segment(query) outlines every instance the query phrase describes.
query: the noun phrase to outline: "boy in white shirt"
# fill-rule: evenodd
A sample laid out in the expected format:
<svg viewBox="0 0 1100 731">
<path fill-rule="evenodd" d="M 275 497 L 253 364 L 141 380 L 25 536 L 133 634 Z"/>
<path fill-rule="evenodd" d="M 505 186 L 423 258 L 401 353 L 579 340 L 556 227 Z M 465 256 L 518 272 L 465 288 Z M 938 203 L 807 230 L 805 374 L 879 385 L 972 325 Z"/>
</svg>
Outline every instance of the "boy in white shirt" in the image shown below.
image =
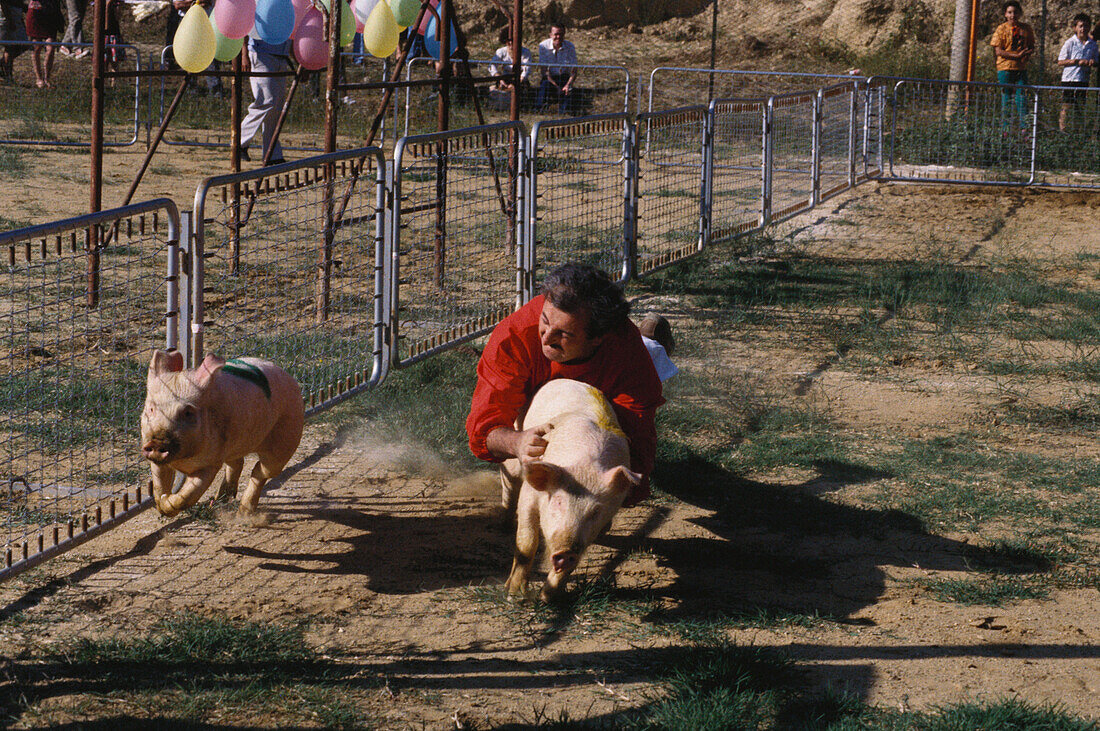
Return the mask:
<svg viewBox="0 0 1100 731">
<path fill-rule="evenodd" d="M 1060 131 L 1067 131 L 1067 119 L 1071 106 L 1078 111 L 1084 100 L 1092 67 L 1097 65 L 1098 53 L 1096 41 L 1089 38 L 1088 33 L 1091 21 L 1087 14 L 1081 13 L 1074 16 L 1072 26 L 1075 34 L 1065 41 L 1058 56 L 1058 66 L 1062 67 L 1061 84 L 1064 88 L 1062 104 L 1059 119 Z"/>
</svg>

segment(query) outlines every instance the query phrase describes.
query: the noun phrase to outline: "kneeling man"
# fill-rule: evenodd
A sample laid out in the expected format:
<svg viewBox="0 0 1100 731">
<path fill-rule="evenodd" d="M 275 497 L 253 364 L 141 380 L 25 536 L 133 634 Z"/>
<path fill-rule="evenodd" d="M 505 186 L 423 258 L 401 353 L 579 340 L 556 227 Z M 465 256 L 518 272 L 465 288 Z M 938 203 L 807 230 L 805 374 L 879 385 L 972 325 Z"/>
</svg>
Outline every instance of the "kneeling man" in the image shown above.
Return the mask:
<svg viewBox="0 0 1100 731">
<path fill-rule="evenodd" d="M 547 447 L 542 426 L 523 431 L 516 428 L 536 391 L 551 379 L 564 378 L 585 382 L 601 391 L 611 403 L 630 444 L 631 469 L 645 476 L 623 503 L 627 508 L 650 496 L 649 477 L 654 465 L 656 442 L 654 420 L 656 409 L 664 402 L 660 380 L 637 327 L 628 318 L 630 308 L 620 288 L 604 272 L 587 265 L 567 263 L 547 275 L 542 293 L 501 322 L 493 331 L 477 367 L 478 379 L 466 425 L 471 451 L 482 460 L 499 463 L 513 457 L 525 462 L 541 457 Z"/>
</svg>

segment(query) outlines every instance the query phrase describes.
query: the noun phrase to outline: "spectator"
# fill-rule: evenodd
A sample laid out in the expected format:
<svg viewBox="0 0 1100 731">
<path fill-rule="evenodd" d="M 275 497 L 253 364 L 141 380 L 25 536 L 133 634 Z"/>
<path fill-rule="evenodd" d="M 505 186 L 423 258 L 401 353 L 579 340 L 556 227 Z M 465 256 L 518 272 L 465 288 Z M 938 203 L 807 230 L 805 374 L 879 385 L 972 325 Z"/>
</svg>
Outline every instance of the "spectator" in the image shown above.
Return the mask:
<svg viewBox="0 0 1100 731">
<path fill-rule="evenodd" d="M 281 145 L 275 135 L 275 125 L 284 102 L 287 83 L 287 76 L 251 77 L 250 84 L 254 100 L 241 124 L 241 158 L 249 161 L 248 145 L 257 132 L 262 130 L 263 151 L 273 148 L 268 164 L 279 164 L 285 161 Z M 245 67 L 248 72 L 287 72 L 290 68 L 290 41 L 275 45 L 256 38 L 249 38 Z"/>
<path fill-rule="evenodd" d="M 83 25 L 86 12 L 87 0 L 65 0 L 67 23 L 61 43 L 70 44 L 59 47 L 59 52 L 64 55 L 79 59 L 87 56 L 90 52 L 88 48 L 76 44 L 83 44 L 85 40 L 83 32 Z"/>
<path fill-rule="evenodd" d="M 26 44 L 29 39 L 26 32 L 24 12 L 21 0 L 0 0 L 0 79 L 11 78 L 14 59 L 29 48 Z"/>
<path fill-rule="evenodd" d="M 1067 129 L 1067 119 L 1071 106 L 1079 114 L 1089 83 L 1090 69 L 1097 64 L 1098 57 L 1096 41 L 1088 37 L 1090 19 L 1087 14 L 1080 13 L 1073 17 L 1072 27 L 1074 34 L 1063 44 L 1058 57 L 1058 66 L 1062 67 L 1061 84 L 1064 88 L 1063 99 L 1059 119 L 1059 127 L 1064 133 Z"/>
<path fill-rule="evenodd" d="M 502 28 L 497 39 L 501 45 L 494 54 L 488 68 L 489 76 L 505 75 L 509 76 L 514 72 L 509 28 Z M 490 104 L 497 109 L 509 109 L 511 92 L 513 88 L 512 80 L 498 80 L 490 90 Z M 531 52 L 525 47 L 521 47 L 520 85 L 519 90 L 521 105 L 530 98 L 530 85 L 528 79 L 532 57 Z"/>
<path fill-rule="evenodd" d="M 990 42 L 994 50 L 998 83 L 1015 85 L 1015 89 L 1005 87 L 1002 94 L 1002 112 L 1005 128 L 1011 116 L 1012 104 L 1014 96 L 1019 126 L 1023 129 L 1026 125 L 1025 95 L 1020 87 L 1028 85 L 1026 67 L 1035 47 L 1035 36 L 1031 27 L 1022 21 L 1023 13 L 1019 0 L 1007 0 L 1002 7 L 1006 21 L 996 28 Z"/>
<path fill-rule="evenodd" d="M 37 88 L 53 88 L 54 86 L 50 78 L 53 66 L 56 40 L 64 25 L 64 19 L 61 13 L 59 0 L 29 0 L 25 20 L 27 36 L 33 41 L 40 42 L 33 47 L 33 62 Z"/>
<path fill-rule="evenodd" d="M 540 43 L 538 49 L 538 61 L 542 66 L 542 77 L 536 101 L 536 107 L 542 110 L 551 96 L 558 104 L 560 114 L 568 114 L 573 108 L 574 84 L 577 73 L 577 56 L 574 44 L 565 39 L 565 28 L 559 24 L 551 27 L 550 37 Z"/>
</svg>

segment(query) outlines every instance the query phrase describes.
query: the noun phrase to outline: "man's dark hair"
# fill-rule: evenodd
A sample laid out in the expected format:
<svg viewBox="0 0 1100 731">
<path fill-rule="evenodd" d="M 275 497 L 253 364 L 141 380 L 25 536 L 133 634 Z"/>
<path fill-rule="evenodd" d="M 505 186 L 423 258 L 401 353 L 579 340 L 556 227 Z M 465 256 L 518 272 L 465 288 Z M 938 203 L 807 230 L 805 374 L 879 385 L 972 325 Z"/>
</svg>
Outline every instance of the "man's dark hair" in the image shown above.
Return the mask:
<svg viewBox="0 0 1100 731">
<path fill-rule="evenodd" d="M 1015 7 L 1019 14 L 1023 15 L 1023 10 L 1021 4 L 1018 0 L 1007 0 L 1002 6 L 1002 14 L 1010 7 Z"/>
<path fill-rule="evenodd" d="M 1091 20 L 1090 16 L 1086 13 L 1077 13 L 1073 18 L 1071 25 L 1071 27 L 1075 27 L 1078 22 L 1083 22 L 1088 29 L 1091 25 Z"/>
<path fill-rule="evenodd" d="M 586 310 L 590 315 L 587 330 L 588 337 L 599 337 L 621 326 L 626 321 L 630 311 L 630 305 L 625 299 L 622 291 L 607 273 L 591 265 L 576 263 L 566 263 L 551 271 L 543 282 L 542 293 L 553 306 L 572 315 Z"/>
</svg>

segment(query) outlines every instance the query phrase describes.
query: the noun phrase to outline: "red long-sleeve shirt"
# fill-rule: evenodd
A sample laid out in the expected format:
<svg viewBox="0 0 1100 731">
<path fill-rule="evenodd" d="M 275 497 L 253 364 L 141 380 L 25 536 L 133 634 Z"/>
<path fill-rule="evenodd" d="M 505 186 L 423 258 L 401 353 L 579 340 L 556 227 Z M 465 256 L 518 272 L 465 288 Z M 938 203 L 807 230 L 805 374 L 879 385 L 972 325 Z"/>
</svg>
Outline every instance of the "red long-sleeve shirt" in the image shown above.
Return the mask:
<svg viewBox="0 0 1100 731">
<path fill-rule="evenodd" d="M 627 498 L 626 505 L 635 504 L 649 495 L 649 476 L 653 468 L 656 448 L 655 411 L 664 402 L 660 381 L 636 326 L 628 321 L 620 328 L 606 334 L 594 355 L 581 364 L 563 364 L 552 362 L 543 355 L 538 328 L 545 297 L 538 296 L 501 322 L 493 331 L 477 367 L 478 379 L 466 425 L 471 450 L 478 458 L 493 462 L 504 461 L 491 454 L 486 444 L 487 434 L 500 427 L 515 428 L 517 418 L 542 384 L 556 378 L 569 378 L 593 385 L 608 398 L 630 443 L 631 469 L 644 475 L 643 483 Z"/>
</svg>

